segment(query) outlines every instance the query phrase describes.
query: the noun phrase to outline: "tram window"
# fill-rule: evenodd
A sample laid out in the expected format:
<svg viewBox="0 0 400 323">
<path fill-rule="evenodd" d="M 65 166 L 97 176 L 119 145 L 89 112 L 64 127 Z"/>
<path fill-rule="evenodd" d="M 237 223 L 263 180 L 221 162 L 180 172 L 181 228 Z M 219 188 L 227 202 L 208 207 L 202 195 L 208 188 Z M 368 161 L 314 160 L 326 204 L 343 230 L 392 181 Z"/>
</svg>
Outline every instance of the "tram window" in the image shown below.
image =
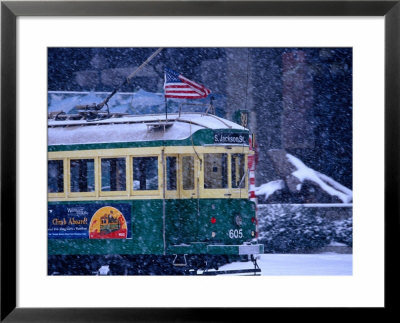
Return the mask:
<svg viewBox="0 0 400 323">
<path fill-rule="evenodd" d="M 194 157 L 192 156 L 183 156 L 182 159 L 182 186 L 184 190 L 193 190 L 194 188 Z"/>
<path fill-rule="evenodd" d="M 94 159 L 75 159 L 70 161 L 70 180 L 71 192 L 95 192 L 95 180 L 94 163 Z"/>
<path fill-rule="evenodd" d="M 158 157 L 133 157 L 133 190 L 158 190 Z"/>
<path fill-rule="evenodd" d="M 232 154 L 231 157 L 231 170 L 232 188 L 244 188 L 245 186 L 245 155 L 243 154 Z"/>
<path fill-rule="evenodd" d="M 102 191 L 126 191 L 126 167 L 125 158 L 102 158 L 101 161 L 101 181 Z"/>
<path fill-rule="evenodd" d="M 48 163 L 48 193 L 59 193 L 64 191 L 63 186 L 64 181 L 63 174 L 63 160 L 49 160 Z"/>
<path fill-rule="evenodd" d="M 177 188 L 177 158 L 168 156 L 167 158 L 166 156 L 166 165 L 167 183 L 167 190 L 176 190 Z"/>
<path fill-rule="evenodd" d="M 208 189 L 212 189 L 227 188 L 227 154 L 223 153 L 218 153 L 214 154 L 204 154 L 204 188 Z"/>
</svg>

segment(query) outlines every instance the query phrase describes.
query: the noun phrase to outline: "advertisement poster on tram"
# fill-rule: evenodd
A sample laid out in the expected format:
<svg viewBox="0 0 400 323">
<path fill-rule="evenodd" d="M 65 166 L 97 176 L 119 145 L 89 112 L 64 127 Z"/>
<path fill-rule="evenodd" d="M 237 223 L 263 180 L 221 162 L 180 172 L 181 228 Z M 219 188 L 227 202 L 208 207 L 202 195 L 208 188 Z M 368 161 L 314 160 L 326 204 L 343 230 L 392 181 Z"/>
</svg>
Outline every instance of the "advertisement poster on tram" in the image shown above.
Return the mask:
<svg viewBox="0 0 400 323">
<path fill-rule="evenodd" d="M 49 206 L 48 211 L 48 235 L 49 239 L 77 239 L 81 238 L 86 239 L 129 239 L 132 237 L 131 226 L 131 207 L 127 204 L 113 204 L 113 206 L 105 206 L 101 207 L 97 204 L 87 203 L 89 204 L 66 204 L 68 205 L 58 204 Z"/>
</svg>

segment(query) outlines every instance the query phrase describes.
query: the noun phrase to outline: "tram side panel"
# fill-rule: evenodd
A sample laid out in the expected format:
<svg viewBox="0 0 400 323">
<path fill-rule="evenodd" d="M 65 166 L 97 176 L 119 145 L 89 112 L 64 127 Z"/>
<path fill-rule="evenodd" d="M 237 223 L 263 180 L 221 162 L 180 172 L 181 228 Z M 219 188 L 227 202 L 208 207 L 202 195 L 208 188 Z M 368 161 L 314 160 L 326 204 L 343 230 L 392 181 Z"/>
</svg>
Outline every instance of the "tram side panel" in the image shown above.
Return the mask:
<svg viewBox="0 0 400 323">
<path fill-rule="evenodd" d="M 197 254 L 202 254 L 209 253 L 207 246 L 212 245 L 241 245 L 254 239 L 256 234 L 255 208 L 254 203 L 246 199 L 195 199 L 169 200 L 166 215 L 166 233 L 167 253 L 172 254 L 176 253 Z M 228 249 L 214 249 L 212 250 L 218 250 L 229 253 Z"/>
<path fill-rule="evenodd" d="M 163 240 L 162 200 L 133 200 L 103 201 L 49 202 L 48 207 L 49 219 L 48 228 L 49 232 L 48 247 L 49 255 L 95 255 L 118 254 L 163 254 L 164 245 Z"/>
<path fill-rule="evenodd" d="M 164 251 L 163 224 L 163 202 L 159 199 L 150 199 L 148 200 L 137 200 L 132 202 L 134 206 L 133 208 L 132 239 L 132 247 L 129 253 L 132 254 L 149 254 L 162 255 Z"/>
<path fill-rule="evenodd" d="M 164 238 L 167 250 L 170 246 L 204 243 L 203 249 L 187 249 L 187 253 L 207 253 L 206 244 L 240 245 L 251 240 L 255 234 L 254 208 L 251 202 L 245 199 L 196 199 L 166 200 L 165 211 L 165 237 L 163 231 L 163 201 L 159 199 L 148 199 L 146 200 L 91 201 L 61 202 L 49 202 L 49 228 L 51 233 L 58 225 L 59 236 L 49 233 L 49 254 L 68 255 L 90 254 L 94 255 L 115 254 L 150 254 L 161 255 L 164 251 Z M 117 229 L 117 221 L 112 222 L 112 217 L 116 218 L 121 217 L 125 218 Z M 79 221 L 84 223 L 79 227 Z M 126 231 L 123 224 L 126 223 Z"/>
<path fill-rule="evenodd" d="M 170 199 L 166 201 L 166 206 L 165 219 L 166 243 L 168 246 L 188 244 L 198 241 L 198 199 Z"/>
<path fill-rule="evenodd" d="M 205 199 L 202 203 L 198 226 L 199 228 L 199 239 L 203 241 L 207 241 L 211 244 L 236 245 L 240 245 L 253 239 L 255 235 L 255 215 L 254 208 L 251 202 L 245 199 Z"/>
</svg>

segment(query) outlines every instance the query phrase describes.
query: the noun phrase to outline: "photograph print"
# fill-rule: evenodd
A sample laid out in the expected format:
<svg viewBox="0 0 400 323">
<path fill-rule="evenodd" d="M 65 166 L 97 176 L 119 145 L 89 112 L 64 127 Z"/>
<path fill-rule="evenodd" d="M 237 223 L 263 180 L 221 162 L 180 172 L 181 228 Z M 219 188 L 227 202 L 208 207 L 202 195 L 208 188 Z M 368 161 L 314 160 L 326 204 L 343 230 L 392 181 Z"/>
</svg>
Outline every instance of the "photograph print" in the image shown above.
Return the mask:
<svg viewBox="0 0 400 323">
<path fill-rule="evenodd" d="M 49 47 L 47 52 L 48 72 L 48 199 L 48 225 L 47 229 L 48 275 L 352 275 L 352 214 L 353 58 L 352 48 L 341 47 L 313 48 L 228 47 L 206 48 Z"/>
</svg>

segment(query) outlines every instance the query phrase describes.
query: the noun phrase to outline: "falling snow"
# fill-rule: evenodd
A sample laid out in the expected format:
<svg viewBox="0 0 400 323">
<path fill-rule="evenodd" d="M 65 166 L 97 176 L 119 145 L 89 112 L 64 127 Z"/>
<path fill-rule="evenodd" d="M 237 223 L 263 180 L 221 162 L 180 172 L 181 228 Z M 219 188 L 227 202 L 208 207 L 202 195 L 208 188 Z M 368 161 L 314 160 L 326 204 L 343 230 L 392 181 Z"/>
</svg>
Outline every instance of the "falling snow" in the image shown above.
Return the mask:
<svg viewBox="0 0 400 323">
<path fill-rule="evenodd" d="M 78 115 L 77 106 L 99 104 L 115 89 L 119 89 L 101 112 L 115 114 L 119 118 L 96 121 L 97 125 L 86 127 L 87 120 L 49 121 L 48 145 L 108 143 L 127 141 L 181 140 L 190 137 L 196 130 L 217 128 L 246 129 L 255 136 L 256 170 L 256 194 L 259 199 L 261 209 L 278 205 L 277 211 L 264 216 L 262 224 L 272 232 L 258 232 L 265 242 L 275 233 L 282 236 L 291 230 L 302 239 L 311 239 L 310 245 L 319 246 L 309 254 L 285 254 L 285 243 L 291 245 L 285 237 L 277 248 L 281 253 L 260 255 L 259 263 L 263 275 L 352 275 L 352 255 L 339 253 L 352 247 L 352 222 L 351 205 L 353 201 L 352 136 L 352 48 L 165 48 L 129 82 L 123 82 L 156 48 L 48 48 L 48 112 L 51 117 L 66 115 Z M 211 90 L 209 98 L 195 100 L 164 99 L 164 70 L 167 66 Z M 146 123 L 162 121 L 175 121 L 174 126 L 163 132 L 150 132 Z M 270 153 L 279 149 L 288 164 L 285 175 L 275 166 Z M 246 263 L 237 261 L 221 266 L 222 270 L 242 268 Z M 110 272 L 110 264 L 104 263 L 97 270 L 97 274 L 104 275 Z M 290 214 L 282 205 L 304 205 Z M 203 114 L 211 103 L 215 110 L 212 116 Z M 293 221 L 298 227 L 291 228 L 288 222 L 276 223 L 284 218 Z M 334 249 L 327 254 L 321 246 Z"/>
</svg>

